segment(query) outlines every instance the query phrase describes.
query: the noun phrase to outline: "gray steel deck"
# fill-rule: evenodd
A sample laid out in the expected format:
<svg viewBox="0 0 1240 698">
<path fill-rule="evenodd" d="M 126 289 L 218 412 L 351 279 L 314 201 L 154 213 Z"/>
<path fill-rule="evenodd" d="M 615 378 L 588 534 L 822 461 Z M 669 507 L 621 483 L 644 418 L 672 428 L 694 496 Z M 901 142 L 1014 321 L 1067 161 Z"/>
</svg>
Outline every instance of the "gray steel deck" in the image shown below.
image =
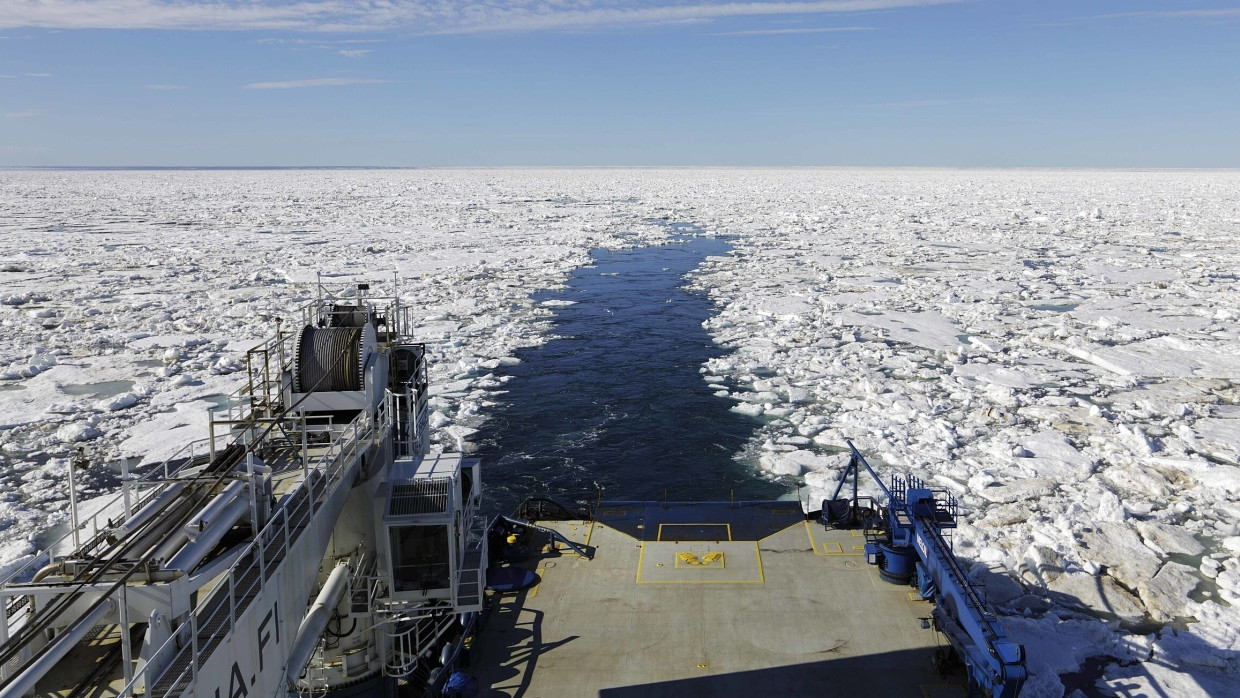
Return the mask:
<svg viewBox="0 0 1240 698">
<path fill-rule="evenodd" d="M 557 529 L 572 540 L 596 547 L 595 559 L 586 560 L 569 551 L 543 549 L 524 565 L 537 571 L 542 583 L 524 592 L 500 596 L 474 647 L 471 672 L 479 678 L 484 696 L 520 698 L 646 698 L 654 696 L 903 696 L 926 698 L 965 696 L 962 671 L 944 680 L 933 669 L 933 650 L 944 640 L 934 631 L 920 627 L 932 608 L 909 588 L 888 584 L 863 559 L 859 532 L 825 530 L 818 524 L 797 523 L 757 541 L 729 540 L 722 524 L 701 523 L 691 537 L 700 538 L 713 525 L 720 539 L 669 542 L 666 531 L 652 532 L 644 542 L 598 522 L 541 523 Z"/>
</svg>

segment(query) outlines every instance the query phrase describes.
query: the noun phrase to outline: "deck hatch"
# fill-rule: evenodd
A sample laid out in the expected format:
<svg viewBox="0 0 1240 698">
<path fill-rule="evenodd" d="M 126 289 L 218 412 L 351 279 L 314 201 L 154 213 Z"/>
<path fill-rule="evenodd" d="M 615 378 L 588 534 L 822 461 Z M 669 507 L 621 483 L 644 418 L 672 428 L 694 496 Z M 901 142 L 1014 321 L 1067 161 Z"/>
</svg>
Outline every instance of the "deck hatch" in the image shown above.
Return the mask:
<svg viewBox="0 0 1240 698">
<path fill-rule="evenodd" d="M 452 480 L 448 478 L 430 479 L 392 485 L 387 516 L 409 516 L 446 513 L 448 506 L 450 493 L 452 492 Z"/>
<path fill-rule="evenodd" d="M 730 525 L 726 523 L 659 523 L 657 541 L 732 541 Z"/>
</svg>

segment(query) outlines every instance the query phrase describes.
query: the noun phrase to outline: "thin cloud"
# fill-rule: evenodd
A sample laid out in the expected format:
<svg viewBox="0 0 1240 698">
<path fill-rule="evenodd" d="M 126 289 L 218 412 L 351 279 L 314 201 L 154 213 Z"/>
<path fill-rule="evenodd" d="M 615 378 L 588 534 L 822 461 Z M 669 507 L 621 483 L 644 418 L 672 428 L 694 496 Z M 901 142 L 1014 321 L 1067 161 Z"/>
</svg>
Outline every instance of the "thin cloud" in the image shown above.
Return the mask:
<svg viewBox="0 0 1240 698">
<path fill-rule="evenodd" d="M 317 39 L 274 37 L 269 37 L 256 40 L 259 45 L 276 45 L 309 46 L 317 48 L 332 48 L 343 45 L 385 43 L 387 39 L 376 38 L 370 39 Z"/>
<path fill-rule="evenodd" d="M 1233 18 L 1240 19 L 1240 8 L 1220 8 L 1206 9 L 1163 10 L 1142 10 L 1078 17 L 1056 22 L 1042 22 L 1034 25 L 1044 27 L 1067 27 L 1076 26 L 1084 22 L 1136 19 L 1157 19 L 1162 20 L 1191 19 L 1214 19 L 1227 20 Z"/>
<path fill-rule="evenodd" d="M 653 6 L 624 6 L 619 3 L 600 2 L 596 8 L 590 0 L 578 6 L 584 9 L 540 11 L 535 4 L 517 11 L 507 8 L 496 11 L 478 13 L 476 20 L 462 27 L 448 27 L 427 33 L 464 33 L 577 29 L 611 25 L 660 24 L 706 21 L 740 17 L 828 14 L 892 9 L 957 3 L 963 0 L 827 0 L 792 2 L 704 2 L 684 4 L 669 3 Z"/>
<path fill-rule="evenodd" d="M 388 39 L 342 39 L 338 40 L 293 38 L 263 38 L 255 42 L 261 45 L 284 47 L 295 51 L 307 49 L 327 50 L 348 58 L 361 58 L 375 50 L 371 48 L 349 48 L 354 46 L 383 43 Z"/>
<path fill-rule="evenodd" d="M 27 111 L 9 112 L 2 115 L 6 118 L 11 118 L 15 119 L 20 118 L 30 118 L 40 116 L 43 112 L 34 110 L 29 110 Z"/>
<path fill-rule="evenodd" d="M 356 78 L 317 78 L 313 79 L 252 83 L 245 85 L 242 89 L 255 90 L 288 89 L 339 86 L 365 84 L 378 84 L 392 82 L 388 80 Z"/>
<path fill-rule="evenodd" d="M 169 91 L 185 89 L 185 86 L 176 84 L 148 84 L 143 87 L 148 90 L 163 91 Z"/>
<path fill-rule="evenodd" d="M 55 75 L 52 73 L 38 72 L 28 72 L 23 74 L 27 77 L 38 78 L 52 77 Z"/>
<path fill-rule="evenodd" d="M 712 36 L 749 36 L 782 35 L 812 34 L 838 32 L 852 32 L 875 31 L 876 27 L 856 26 L 848 26 L 844 27 L 814 27 L 767 29 L 749 30 L 713 33 Z"/>
<path fill-rule="evenodd" d="M 1217 9 L 1160 10 L 1136 11 L 1099 15 L 1088 18 L 1090 19 L 1149 18 L 1203 18 L 1240 17 L 1240 8 L 1221 8 Z"/>
<path fill-rule="evenodd" d="M 877 108 L 904 109 L 929 108 L 969 104 L 987 104 L 991 102 L 988 98 L 959 98 L 912 100 L 871 104 L 866 106 Z"/>
<path fill-rule="evenodd" d="M 695 22 L 744 17 L 836 14 L 952 4 L 965 0 L 806 0 L 764 1 L 662 0 L 584 0 L 549 2 L 542 0 L 359 0 L 131 0 L 44 0 L 17 3 L 0 16 L 0 28 L 27 27 L 75 29 L 108 29 L 355 31 L 401 30 L 421 34 L 459 34 L 493 32 L 522 32 L 577 29 L 611 26 Z"/>
</svg>

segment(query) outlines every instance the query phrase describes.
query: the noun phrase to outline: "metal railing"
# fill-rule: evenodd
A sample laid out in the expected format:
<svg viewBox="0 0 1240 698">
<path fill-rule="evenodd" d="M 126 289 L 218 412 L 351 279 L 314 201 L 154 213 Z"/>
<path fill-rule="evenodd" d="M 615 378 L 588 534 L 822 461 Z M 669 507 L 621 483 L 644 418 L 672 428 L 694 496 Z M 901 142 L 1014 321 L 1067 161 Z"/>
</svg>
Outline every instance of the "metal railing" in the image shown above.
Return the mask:
<svg viewBox="0 0 1240 698">
<path fill-rule="evenodd" d="M 348 465 L 379 439 L 375 435 L 391 433 L 392 410 L 382 403 L 374 420 L 364 411 L 347 424 L 326 426 L 331 439 L 324 452 L 309 458 L 303 437 L 302 451 L 305 474 L 301 482 L 283 498 L 279 507 L 240 554 L 222 579 L 150 658 L 144 668 L 120 691 L 120 696 L 135 696 L 138 686 L 144 686 L 147 695 L 159 698 L 180 694 L 197 683 L 199 671 L 273 575 L 325 500 L 338 489 Z M 188 443 L 137 480 L 126 480 L 120 491 L 80 525 L 58 537 L 43 553 L 6 573 L 0 586 L 32 577 L 42 564 L 75 537 L 89 530 L 90 538 L 82 545 L 74 545 L 73 553 L 89 552 L 105 544 L 116 525 L 108 516 L 116 517 L 118 509 L 123 510 L 122 522 L 160 495 L 188 467 L 214 461 L 217 444 L 227 439 L 249 447 L 273 439 L 279 416 L 272 410 L 281 403 L 283 365 L 296 333 L 283 333 L 247 353 L 248 382 L 229 395 L 226 405 L 220 409 L 226 419 L 211 418 L 211 437 Z M 413 325 L 410 310 L 396 301 L 386 307 L 389 333 L 404 336 Z M 426 421 L 425 390 L 413 394 L 415 429 Z M 8 620 L 28 599 L 22 595 L 0 609 L 0 622 L 6 631 Z M 230 433 L 215 435 L 216 425 L 228 425 Z M 426 367 L 420 366 L 423 387 Z"/>
<path fill-rule="evenodd" d="M 530 521 L 577 520 L 593 520 L 593 513 L 588 506 L 571 506 L 546 496 L 532 496 L 525 499 L 514 511 L 513 517 Z"/>
<path fill-rule="evenodd" d="M 89 554 L 105 542 L 109 532 L 160 494 L 182 470 L 207 457 L 209 439 L 198 439 L 187 444 L 153 467 L 141 479 L 122 481 L 122 489 L 86 519 L 79 522 L 77 532 L 79 536 L 89 528 L 90 536 L 79 547 L 68 544 L 74 536 L 75 530 L 68 530 L 58 538 L 47 544 L 43 551 L 49 558 L 62 550 L 61 557 L 77 553 Z M 42 554 L 36 554 L 27 562 L 11 570 L 0 581 L 0 587 L 24 581 L 34 574 L 38 568 L 47 563 Z M 129 512 L 124 511 L 126 498 L 132 498 L 127 508 Z"/>
<path fill-rule="evenodd" d="M 347 466 L 372 444 L 377 430 L 365 411 L 361 412 L 352 422 L 339 428 L 337 436 L 326 450 L 309 464 L 309 474 L 286 497 L 253 541 L 243 550 L 235 563 L 212 593 L 197 606 L 167 642 L 154 652 L 145 668 L 120 692 L 120 696 L 134 696 L 137 685 L 145 685 L 148 698 L 163 698 L 183 694 L 188 688 L 198 685 L 198 674 L 214 650 L 229 634 L 239 618 L 261 592 L 321 505 L 340 485 Z"/>
<path fill-rule="evenodd" d="M 402 678 L 413 672 L 424 649 L 434 644 L 458 621 L 458 617 L 449 606 L 439 606 L 425 609 L 425 614 L 410 618 L 397 616 L 385 621 L 391 629 L 385 633 L 390 643 L 391 650 L 384 665 L 384 673 L 388 676 Z"/>
<path fill-rule="evenodd" d="M 908 505 L 907 496 L 908 491 L 914 489 L 927 489 L 932 493 L 934 506 L 933 518 L 940 527 L 950 528 L 955 526 L 959 512 L 958 501 L 952 493 L 942 488 L 931 488 L 921 479 L 911 475 L 902 477 L 892 475 L 891 480 L 891 505 L 903 509 Z"/>
<path fill-rule="evenodd" d="M 347 321 L 355 321 L 358 314 L 372 319 L 378 327 L 383 326 L 383 331 L 394 337 L 404 337 L 411 334 L 420 318 L 415 312 L 416 308 L 401 303 L 398 296 L 340 296 L 327 295 L 300 308 L 301 322 L 305 325 L 314 325 L 320 321 L 335 322 L 337 318 Z"/>
<path fill-rule="evenodd" d="M 487 529 L 488 522 L 485 516 L 475 514 L 470 517 L 470 525 L 452 585 L 452 605 L 459 611 L 481 611 L 485 582 L 485 573 L 488 563 Z"/>
</svg>

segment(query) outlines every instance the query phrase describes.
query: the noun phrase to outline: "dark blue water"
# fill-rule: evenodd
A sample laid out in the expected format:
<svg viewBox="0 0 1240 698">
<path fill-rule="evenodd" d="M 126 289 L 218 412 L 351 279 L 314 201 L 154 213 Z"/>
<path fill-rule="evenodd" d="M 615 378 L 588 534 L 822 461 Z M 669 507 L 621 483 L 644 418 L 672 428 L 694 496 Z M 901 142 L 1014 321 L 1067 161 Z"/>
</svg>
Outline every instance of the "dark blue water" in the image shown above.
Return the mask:
<svg viewBox="0 0 1240 698">
<path fill-rule="evenodd" d="M 734 401 L 714 396 L 699 371 L 704 361 L 727 353 L 713 342 L 701 324 L 713 311 L 708 297 L 683 290 L 684 277 L 710 255 L 724 255 L 730 247 L 721 239 L 692 237 L 671 245 L 623 251 L 595 251 L 594 266 L 574 271 L 565 289 L 536 296 L 536 300 L 568 300 L 576 304 L 555 308 L 554 339 L 542 346 L 516 353 L 523 362 L 502 371 L 512 377 L 502 404 L 489 410 L 490 419 L 477 436 L 490 508 L 506 511 L 531 495 L 593 501 L 600 485 L 605 499 L 706 501 L 777 498 L 786 488 L 759 477 L 752 467 L 733 460 L 760 422 L 730 410 Z"/>
</svg>

